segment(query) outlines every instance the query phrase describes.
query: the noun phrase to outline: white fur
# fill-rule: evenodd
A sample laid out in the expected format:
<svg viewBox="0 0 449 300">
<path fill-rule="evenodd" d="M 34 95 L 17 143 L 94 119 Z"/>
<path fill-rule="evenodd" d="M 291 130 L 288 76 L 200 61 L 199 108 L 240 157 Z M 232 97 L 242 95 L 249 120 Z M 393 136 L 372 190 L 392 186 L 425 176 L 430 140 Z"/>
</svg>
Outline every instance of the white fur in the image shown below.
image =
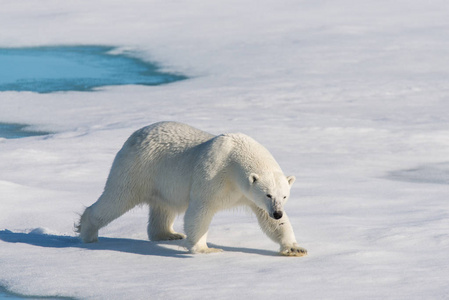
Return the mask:
<svg viewBox="0 0 449 300">
<path fill-rule="evenodd" d="M 184 226 L 187 237 L 187 247 L 193 253 L 208 253 L 222 250 L 209 248 L 206 243 L 208 228 L 213 216 L 217 211 L 240 205 L 249 206 L 256 215 L 262 230 L 274 241 L 280 244 L 282 255 L 301 256 L 306 254 L 306 250 L 298 246 L 289 220 L 282 207 L 289 197 L 291 184 L 295 181 L 294 176 L 286 177 L 272 155 L 261 145 L 248 136 L 241 134 L 227 134 L 215 136 L 183 124 L 172 122 L 161 122 L 142 128 L 131 135 L 115 158 L 103 193 L 93 205 L 87 208 L 81 217 L 78 229 L 81 239 L 85 242 L 95 242 L 98 238 L 98 230 L 123 214 L 138 204 L 146 203 L 150 205 L 150 214 L 148 226 L 148 235 L 151 240 L 168 240 L 185 238 L 184 234 L 176 233 L 173 229 L 173 223 L 176 215 L 185 212 Z M 282 217 L 276 221 L 275 215 L 279 216 L 282 212 Z"/>
</svg>

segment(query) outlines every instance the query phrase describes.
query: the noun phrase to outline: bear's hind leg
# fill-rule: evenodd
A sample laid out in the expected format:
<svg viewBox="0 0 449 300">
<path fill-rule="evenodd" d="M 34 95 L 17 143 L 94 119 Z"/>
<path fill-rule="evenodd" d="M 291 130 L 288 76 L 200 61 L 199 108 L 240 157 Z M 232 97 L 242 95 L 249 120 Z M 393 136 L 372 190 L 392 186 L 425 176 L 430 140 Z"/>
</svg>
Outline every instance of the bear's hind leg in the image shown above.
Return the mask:
<svg viewBox="0 0 449 300">
<path fill-rule="evenodd" d="M 167 208 L 152 204 L 150 208 L 148 227 L 147 230 L 149 239 L 152 241 L 169 240 L 175 240 L 184 239 L 186 236 L 183 234 L 175 232 L 173 228 L 174 221 L 177 214 L 173 211 Z"/>
<path fill-rule="evenodd" d="M 112 197 L 104 192 L 94 204 L 87 208 L 85 210 L 80 219 L 79 223 L 76 227 L 76 230 L 79 234 L 79 236 L 84 243 L 98 242 L 98 231 L 102 228 L 128 211 L 135 206 L 132 201 L 128 201 L 125 197 L 120 198 L 116 197 Z"/>
<path fill-rule="evenodd" d="M 84 243 L 88 243 L 97 242 L 98 240 L 98 234 L 99 226 L 92 221 L 92 207 L 87 207 L 81 217 L 79 222 L 76 226 L 76 232 L 79 233 L 79 236 Z"/>
</svg>

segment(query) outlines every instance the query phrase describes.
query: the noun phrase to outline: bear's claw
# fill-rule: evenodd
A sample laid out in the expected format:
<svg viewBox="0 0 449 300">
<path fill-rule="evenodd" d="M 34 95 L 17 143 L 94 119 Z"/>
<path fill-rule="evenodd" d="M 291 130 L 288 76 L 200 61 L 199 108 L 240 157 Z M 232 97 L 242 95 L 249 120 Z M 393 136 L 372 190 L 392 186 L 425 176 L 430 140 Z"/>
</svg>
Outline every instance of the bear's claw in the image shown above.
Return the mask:
<svg viewBox="0 0 449 300">
<path fill-rule="evenodd" d="M 304 248 L 300 247 L 297 245 L 292 245 L 294 246 L 289 246 L 285 247 L 281 250 L 280 254 L 284 256 L 295 256 L 299 257 L 306 256 L 307 254 L 307 250 Z"/>
</svg>

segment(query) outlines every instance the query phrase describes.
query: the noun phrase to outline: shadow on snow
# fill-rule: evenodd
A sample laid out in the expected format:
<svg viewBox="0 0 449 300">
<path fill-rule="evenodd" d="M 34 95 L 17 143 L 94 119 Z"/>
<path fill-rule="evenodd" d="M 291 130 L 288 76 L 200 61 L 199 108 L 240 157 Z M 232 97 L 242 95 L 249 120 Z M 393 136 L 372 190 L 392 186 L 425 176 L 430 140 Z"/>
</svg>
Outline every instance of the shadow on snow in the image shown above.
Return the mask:
<svg viewBox="0 0 449 300">
<path fill-rule="evenodd" d="M 409 169 L 392 171 L 387 174 L 386 178 L 392 180 L 402 181 L 416 183 L 444 184 L 446 185 L 449 184 L 449 162 L 443 162 L 439 163 L 435 163 L 426 165 L 422 165 L 414 168 Z"/>
<path fill-rule="evenodd" d="M 121 238 L 114 238 L 100 237 L 98 243 L 82 243 L 78 237 L 59 235 L 44 234 L 24 233 L 19 233 L 8 230 L 0 230 L 0 240 L 9 243 L 22 243 L 40 247 L 53 248 L 77 248 L 91 250 L 106 250 L 143 255 L 149 255 L 186 258 L 189 257 L 187 251 L 176 250 L 163 247 L 154 242 L 140 240 Z M 176 240 L 171 243 L 176 245 Z"/>
<path fill-rule="evenodd" d="M 164 245 L 177 245 L 181 248 L 185 242 L 181 240 L 175 241 L 168 241 L 154 242 L 141 240 L 122 238 L 114 238 L 100 237 L 98 243 L 82 243 L 78 237 L 61 235 L 42 234 L 30 233 L 19 233 L 6 230 L 0 230 L 0 240 L 9 243 L 22 243 L 40 247 L 53 248 L 77 248 L 91 250 L 107 250 L 142 255 L 147 255 L 167 257 L 186 258 L 192 258 L 191 254 L 184 250 L 176 250 L 161 246 Z M 249 248 L 223 246 L 214 244 L 210 244 L 210 246 L 220 248 L 227 252 L 237 252 L 249 254 L 254 254 L 268 256 L 276 256 L 279 254 L 273 251 Z"/>
</svg>

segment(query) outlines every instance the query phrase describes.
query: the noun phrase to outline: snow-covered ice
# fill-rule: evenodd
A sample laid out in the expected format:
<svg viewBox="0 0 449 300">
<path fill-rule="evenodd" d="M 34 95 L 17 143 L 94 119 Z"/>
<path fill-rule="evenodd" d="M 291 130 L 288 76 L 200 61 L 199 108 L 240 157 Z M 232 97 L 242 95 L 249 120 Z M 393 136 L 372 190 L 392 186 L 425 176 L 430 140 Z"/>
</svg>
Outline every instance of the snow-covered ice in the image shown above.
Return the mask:
<svg viewBox="0 0 449 300">
<path fill-rule="evenodd" d="M 48 136 L 0 141 L 0 285 L 19 294 L 65 296 L 86 299 L 192 299 L 212 297 L 218 299 L 284 299 L 288 297 L 311 299 L 444 299 L 449 297 L 449 186 L 449 87 L 449 7 L 446 0 L 316 1 L 299 0 L 273 1 L 70 1 L 0 1 L 0 47 L 64 45 L 105 45 L 131 51 L 143 59 L 156 62 L 166 70 L 188 75 L 190 79 L 166 85 L 105 87 L 93 92 L 76 92 L 41 94 L 26 92 L 0 92 L 0 123 L 33 124 L 34 130 L 55 132 Z M 93 203 L 101 193 L 114 156 L 129 135 L 138 128 L 162 120 L 180 121 L 213 133 L 240 131 L 252 136 L 271 151 L 286 173 L 298 176 L 286 207 L 299 242 L 310 254 L 301 258 L 279 257 L 276 245 L 262 234 L 254 217 L 244 210 L 226 211 L 215 216 L 210 229 L 209 242 L 224 249 L 224 253 L 209 255 L 190 255 L 176 242 L 152 243 L 146 237 L 147 208 L 136 208 L 100 231 L 100 243 L 85 245 L 77 240 L 72 226 L 85 207 Z M 182 218 L 178 218 L 174 228 L 182 231 Z"/>
</svg>

